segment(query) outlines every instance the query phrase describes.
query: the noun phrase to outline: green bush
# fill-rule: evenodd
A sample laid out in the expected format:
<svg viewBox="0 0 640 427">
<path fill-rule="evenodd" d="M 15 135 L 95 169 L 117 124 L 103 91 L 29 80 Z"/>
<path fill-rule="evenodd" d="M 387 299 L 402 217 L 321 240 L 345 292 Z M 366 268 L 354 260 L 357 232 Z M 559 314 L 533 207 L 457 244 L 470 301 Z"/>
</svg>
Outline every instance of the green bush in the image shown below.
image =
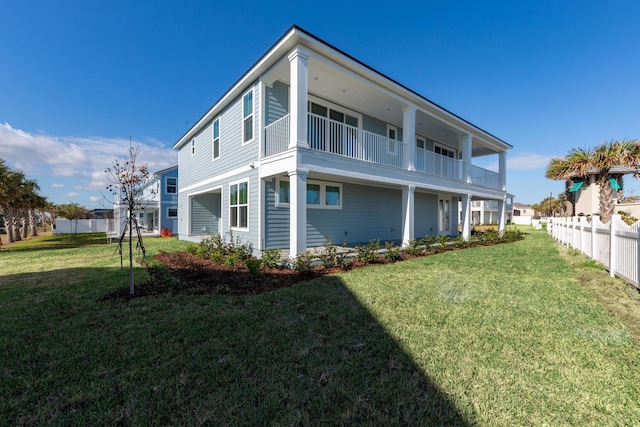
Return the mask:
<svg viewBox="0 0 640 427">
<path fill-rule="evenodd" d="M 224 262 L 225 266 L 229 267 L 234 270 L 237 268 L 237 265 L 239 261 L 238 255 L 232 254 L 227 256 Z"/>
<path fill-rule="evenodd" d="M 399 246 L 396 246 L 394 242 L 387 242 L 389 241 L 385 242 L 385 248 L 384 257 L 387 262 L 393 262 L 401 259 L 401 250 Z"/>
<path fill-rule="evenodd" d="M 245 264 L 247 267 L 251 276 L 254 277 L 259 276 L 262 272 L 260 268 L 262 264 L 262 261 L 258 259 L 250 259 L 245 261 Z"/>
<path fill-rule="evenodd" d="M 355 245 L 355 254 L 356 260 L 365 264 L 372 263 L 376 261 L 378 256 L 378 252 L 380 248 L 380 240 L 371 240 L 368 245 Z"/>
<path fill-rule="evenodd" d="M 310 251 L 307 250 L 303 253 L 298 255 L 292 260 L 291 267 L 294 271 L 302 275 L 310 275 L 312 271 L 313 267 L 313 257 Z"/>
<path fill-rule="evenodd" d="M 405 249 L 405 253 L 412 256 L 419 256 L 422 254 L 423 250 L 422 246 L 419 240 L 415 239 L 413 239 Z"/>
<path fill-rule="evenodd" d="M 280 254 L 280 250 L 275 248 L 265 249 L 262 254 L 262 263 L 266 269 L 273 269 L 282 267 L 283 261 Z"/>
<path fill-rule="evenodd" d="M 336 245 L 330 240 L 327 240 L 324 244 L 323 248 L 319 254 L 319 258 L 321 262 L 326 268 L 330 268 L 337 267 L 341 268 L 345 265 L 346 261 L 346 250 L 339 251 Z M 342 244 L 343 249 L 346 248 L 346 240 Z"/>
</svg>

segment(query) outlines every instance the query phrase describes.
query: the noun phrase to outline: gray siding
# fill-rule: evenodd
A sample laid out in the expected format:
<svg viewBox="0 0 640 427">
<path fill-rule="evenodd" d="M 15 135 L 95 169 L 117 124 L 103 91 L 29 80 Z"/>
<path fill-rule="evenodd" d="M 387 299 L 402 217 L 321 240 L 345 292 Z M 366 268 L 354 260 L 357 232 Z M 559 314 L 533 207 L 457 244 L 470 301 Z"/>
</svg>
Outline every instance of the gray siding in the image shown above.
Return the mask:
<svg viewBox="0 0 640 427">
<path fill-rule="evenodd" d="M 290 217 L 288 208 L 280 207 L 275 207 L 276 193 L 276 179 L 265 181 L 265 226 L 265 248 L 275 248 L 284 249 L 289 248 L 289 235 L 290 225 L 289 221 Z"/>
<path fill-rule="evenodd" d="M 386 136 L 387 130 L 387 123 L 383 121 L 373 117 L 363 114 L 363 130 L 374 133 L 379 135 Z"/>
<path fill-rule="evenodd" d="M 438 235 L 438 197 L 436 194 L 420 193 L 416 192 L 415 197 L 414 234 L 416 239 L 421 239 L 428 235 Z"/>
<path fill-rule="evenodd" d="M 349 245 L 368 242 L 374 238 L 383 241 L 399 241 L 402 236 L 402 191 L 398 190 L 344 183 L 343 188 L 343 208 L 339 210 L 307 208 L 307 246 L 312 247 L 322 245 L 327 238 L 339 245 L 346 239 Z M 284 249 L 289 248 L 289 207 L 275 207 L 275 180 L 266 182 L 265 201 L 265 247 Z M 432 202 L 431 210 L 436 213 L 437 205 L 437 196 L 424 197 L 424 207 Z M 431 226 L 426 219 L 424 226 Z M 437 226 L 437 215 L 433 225 Z"/>
<path fill-rule="evenodd" d="M 191 235 L 206 235 L 218 233 L 219 229 L 221 206 L 220 193 L 205 193 L 191 197 Z"/>
<path fill-rule="evenodd" d="M 283 117 L 289 113 L 289 86 L 279 81 L 275 81 L 272 87 L 265 87 L 265 127 L 272 123 Z"/>
<path fill-rule="evenodd" d="M 189 140 L 179 151 L 178 158 L 179 168 L 179 181 L 182 189 L 220 174 L 245 166 L 258 159 L 260 135 L 259 134 L 261 113 L 260 108 L 260 86 L 256 84 L 252 86 L 254 91 L 253 102 L 254 117 L 253 121 L 254 129 L 254 138 L 253 142 L 242 145 L 242 99 L 249 89 L 236 99 L 218 116 L 220 120 L 220 156 L 215 162 L 212 158 L 213 121 L 206 124 L 195 137 L 196 143 L 196 151 L 194 155 L 191 154 L 191 144 Z"/>
</svg>

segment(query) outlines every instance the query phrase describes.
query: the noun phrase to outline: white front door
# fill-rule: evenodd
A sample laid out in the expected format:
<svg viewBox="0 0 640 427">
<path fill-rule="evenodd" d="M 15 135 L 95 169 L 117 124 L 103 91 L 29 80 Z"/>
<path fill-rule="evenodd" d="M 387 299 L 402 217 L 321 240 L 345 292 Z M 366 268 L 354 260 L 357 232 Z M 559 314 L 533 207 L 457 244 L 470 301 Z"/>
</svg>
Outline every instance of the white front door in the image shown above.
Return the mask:
<svg viewBox="0 0 640 427">
<path fill-rule="evenodd" d="M 439 199 L 439 234 L 450 234 L 451 230 L 450 219 L 451 213 L 450 204 L 450 200 L 446 199 Z"/>
</svg>

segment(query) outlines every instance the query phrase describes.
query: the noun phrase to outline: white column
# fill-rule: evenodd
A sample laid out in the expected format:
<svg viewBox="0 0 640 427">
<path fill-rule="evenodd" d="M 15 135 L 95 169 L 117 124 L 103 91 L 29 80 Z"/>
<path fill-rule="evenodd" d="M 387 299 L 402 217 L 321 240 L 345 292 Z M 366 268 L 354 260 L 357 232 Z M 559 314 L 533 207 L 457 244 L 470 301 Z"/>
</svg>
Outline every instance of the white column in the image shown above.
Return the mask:
<svg viewBox="0 0 640 427">
<path fill-rule="evenodd" d="M 462 235 L 465 240 L 469 239 L 471 235 L 471 195 L 467 194 L 462 196 Z"/>
<path fill-rule="evenodd" d="M 307 202 L 306 202 L 307 170 L 296 170 L 288 172 L 290 179 L 290 246 L 289 251 L 292 258 L 306 251 Z"/>
<path fill-rule="evenodd" d="M 463 171 L 463 175 L 462 179 L 464 182 L 471 183 L 472 181 L 471 174 L 472 144 L 472 138 L 470 134 L 466 134 L 462 136 L 462 149 Z"/>
<path fill-rule="evenodd" d="M 498 231 L 501 235 L 505 232 L 506 228 L 506 196 L 501 200 L 499 202 L 499 212 L 498 227 Z"/>
<path fill-rule="evenodd" d="M 402 188 L 402 210 L 403 218 L 402 241 L 402 246 L 405 247 L 409 246 L 410 242 L 415 238 L 414 234 L 415 204 L 415 186 L 411 185 Z"/>
<path fill-rule="evenodd" d="M 499 168 L 500 184 L 500 188 L 502 191 L 506 191 L 506 151 L 503 151 L 499 153 Z"/>
<path fill-rule="evenodd" d="M 416 107 L 412 106 L 408 106 L 403 109 L 403 140 L 407 153 L 405 154 L 407 170 L 415 171 L 416 145 L 415 127 Z"/>
<path fill-rule="evenodd" d="M 609 263 L 609 269 L 610 277 L 615 277 L 616 267 L 618 255 L 617 246 L 617 233 L 618 221 L 621 217 L 620 215 L 614 214 L 611 218 L 608 225 L 609 226 L 610 238 Z"/>
<path fill-rule="evenodd" d="M 290 91 L 289 96 L 290 118 L 290 133 L 289 148 L 298 147 L 308 147 L 307 136 L 307 109 L 308 87 L 308 56 L 302 48 L 298 46 L 288 57 L 290 64 Z"/>
</svg>

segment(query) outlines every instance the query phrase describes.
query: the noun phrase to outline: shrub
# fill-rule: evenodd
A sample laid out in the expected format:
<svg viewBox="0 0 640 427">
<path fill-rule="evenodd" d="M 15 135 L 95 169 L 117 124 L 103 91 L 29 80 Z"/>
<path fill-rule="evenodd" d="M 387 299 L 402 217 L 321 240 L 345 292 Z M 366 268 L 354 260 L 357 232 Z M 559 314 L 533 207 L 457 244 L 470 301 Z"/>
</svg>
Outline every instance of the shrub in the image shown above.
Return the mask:
<svg viewBox="0 0 640 427">
<path fill-rule="evenodd" d="M 218 250 L 216 250 L 211 253 L 210 258 L 211 261 L 216 263 L 220 263 L 224 261 L 224 255 Z"/>
<path fill-rule="evenodd" d="M 401 251 L 400 247 L 396 246 L 394 242 L 385 242 L 385 248 L 384 257 L 387 262 L 393 262 L 401 259 Z"/>
<path fill-rule="evenodd" d="M 194 244 L 190 244 L 187 248 L 187 252 L 192 253 L 190 254 L 196 255 L 198 249 L 198 245 Z"/>
<path fill-rule="evenodd" d="M 263 251 L 262 256 L 262 264 L 268 269 L 273 269 L 281 267 L 283 263 L 280 253 L 280 249 L 273 248 L 271 249 L 267 249 Z"/>
<path fill-rule="evenodd" d="M 342 268 L 344 266 L 346 259 L 346 250 L 339 251 L 337 247 L 331 240 L 327 240 L 324 244 L 323 248 L 319 255 L 319 258 L 322 264 L 327 268 L 338 267 Z M 342 244 L 343 249 L 346 248 L 346 240 Z"/>
<path fill-rule="evenodd" d="M 224 262 L 224 265 L 234 270 L 238 267 L 237 266 L 239 259 L 237 255 L 233 254 L 227 256 Z"/>
<path fill-rule="evenodd" d="M 438 250 L 446 250 L 447 246 L 447 244 L 449 240 L 448 236 L 444 235 L 440 235 L 435 238 L 435 242 L 438 246 Z"/>
<path fill-rule="evenodd" d="M 419 240 L 413 239 L 405 249 L 405 253 L 412 256 L 419 256 L 422 254 L 423 250 Z"/>
<path fill-rule="evenodd" d="M 355 245 L 355 251 L 356 259 L 360 262 L 367 264 L 375 262 L 377 258 L 377 254 L 380 248 L 380 240 L 371 240 L 368 245 Z"/>
<path fill-rule="evenodd" d="M 433 252 L 433 247 L 432 247 L 436 242 L 436 237 L 431 235 L 427 234 L 423 240 L 423 244 L 425 245 L 425 251 L 428 252 Z"/>
<path fill-rule="evenodd" d="M 251 276 L 255 277 L 261 274 L 262 272 L 260 268 L 262 261 L 258 259 L 250 259 L 245 261 L 245 264 L 247 267 Z"/>
<path fill-rule="evenodd" d="M 302 275 L 310 275 L 312 271 L 313 263 L 313 257 L 310 251 L 307 250 L 303 253 L 296 256 L 292 261 L 291 268 L 296 272 Z"/>
</svg>

